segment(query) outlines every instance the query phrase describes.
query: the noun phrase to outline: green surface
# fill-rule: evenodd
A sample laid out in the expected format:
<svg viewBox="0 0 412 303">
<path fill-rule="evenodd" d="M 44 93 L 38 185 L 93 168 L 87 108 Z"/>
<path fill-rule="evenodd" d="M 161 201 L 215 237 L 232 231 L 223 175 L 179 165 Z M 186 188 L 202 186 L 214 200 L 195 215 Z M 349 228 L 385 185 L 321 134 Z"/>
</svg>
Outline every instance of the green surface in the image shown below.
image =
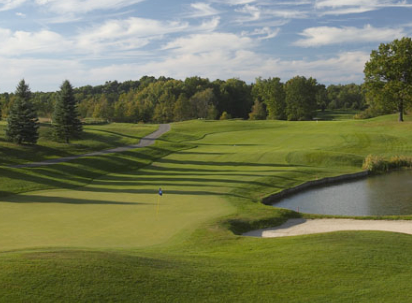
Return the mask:
<svg viewBox="0 0 412 303">
<path fill-rule="evenodd" d="M 263 205 L 258 202 L 265 196 L 309 180 L 360 171 L 363 159 L 369 154 L 385 156 L 399 155 L 412 156 L 412 122 L 396 123 L 393 115 L 364 121 L 355 120 L 322 122 L 228 121 L 217 122 L 193 121 L 173 124 L 171 132 L 163 136 L 154 146 L 117 155 L 107 155 L 41 169 L 1 169 L 0 246 L 3 252 L 0 259 L 0 301 L 63 302 L 117 301 L 144 302 L 354 302 L 409 302 L 412 236 L 383 232 L 345 232 L 278 239 L 260 239 L 246 238 L 235 234 L 249 229 L 275 225 L 300 214 Z M 14 192 L 37 188 L 50 189 L 6 196 L 8 190 L 5 184 L 13 186 Z M 164 194 L 160 199 L 156 192 L 161 186 Z"/>
</svg>

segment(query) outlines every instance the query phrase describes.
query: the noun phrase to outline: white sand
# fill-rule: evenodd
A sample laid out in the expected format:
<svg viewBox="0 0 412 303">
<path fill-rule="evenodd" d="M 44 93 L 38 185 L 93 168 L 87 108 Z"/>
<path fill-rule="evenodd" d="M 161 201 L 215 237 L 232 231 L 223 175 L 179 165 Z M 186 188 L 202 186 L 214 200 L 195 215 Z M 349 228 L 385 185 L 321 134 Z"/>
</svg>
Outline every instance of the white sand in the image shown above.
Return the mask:
<svg viewBox="0 0 412 303">
<path fill-rule="evenodd" d="M 264 229 L 252 231 L 245 233 L 244 236 L 261 237 L 269 238 L 272 237 L 282 237 L 321 233 L 340 231 L 359 231 L 363 230 L 372 231 L 385 231 L 412 234 L 412 220 L 365 220 L 343 219 L 289 219 L 287 222 L 280 226 Z"/>
</svg>

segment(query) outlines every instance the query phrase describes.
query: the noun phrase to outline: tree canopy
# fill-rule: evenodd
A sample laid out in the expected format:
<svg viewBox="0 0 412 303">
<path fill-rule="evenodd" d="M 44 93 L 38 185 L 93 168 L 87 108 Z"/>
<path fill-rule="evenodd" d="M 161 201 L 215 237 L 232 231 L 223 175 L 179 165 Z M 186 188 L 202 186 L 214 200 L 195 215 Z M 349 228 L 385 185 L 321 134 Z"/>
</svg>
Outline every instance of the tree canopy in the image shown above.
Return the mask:
<svg viewBox="0 0 412 303">
<path fill-rule="evenodd" d="M 310 95 L 305 85 L 291 85 L 300 76 L 287 81 L 288 87 L 277 77 L 265 79 L 257 78 L 255 83 L 247 83 L 238 79 L 219 80 L 211 81 L 206 78 L 192 77 L 181 80 L 163 77 L 158 78 L 145 76 L 138 80 L 122 82 L 108 81 L 103 85 L 72 88 L 72 92 L 80 119 L 90 118 L 112 122 L 126 122 L 130 123 L 145 122 L 152 122 L 163 123 L 195 119 L 218 119 L 225 112 L 224 117 L 247 119 L 260 119 L 299 120 L 312 119 L 318 110 L 355 109 L 365 109 L 365 104 L 362 86 L 357 84 L 333 85 L 326 86 L 318 83 L 312 78 Z M 41 92 L 31 93 L 31 99 L 39 116 L 51 119 L 56 108 L 56 103 L 61 97 L 61 91 L 45 93 Z M 16 94 L 0 93 L 0 103 L 3 116 L 8 116 L 11 108 L 17 98 Z M 299 114 L 291 112 L 299 109 Z M 285 94 L 289 90 L 287 101 Z M 64 135 L 60 140 L 67 140 Z M 308 109 L 309 113 L 301 114 Z M 290 90 L 294 90 L 294 98 Z"/>
<path fill-rule="evenodd" d="M 397 111 L 399 114 L 399 121 L 403 121 L 404 108 L 412 103 L 412 39 L 405 37 L 399 40 L 397 39 L 390 43 L 380 45 L 378 49 L 371 52 L 370 59 L 365 65 L 364 73 L 365 75 L 365 85 L 369 101 L 374 105 L 379 107 L 384 111 Z"/>
</svg>

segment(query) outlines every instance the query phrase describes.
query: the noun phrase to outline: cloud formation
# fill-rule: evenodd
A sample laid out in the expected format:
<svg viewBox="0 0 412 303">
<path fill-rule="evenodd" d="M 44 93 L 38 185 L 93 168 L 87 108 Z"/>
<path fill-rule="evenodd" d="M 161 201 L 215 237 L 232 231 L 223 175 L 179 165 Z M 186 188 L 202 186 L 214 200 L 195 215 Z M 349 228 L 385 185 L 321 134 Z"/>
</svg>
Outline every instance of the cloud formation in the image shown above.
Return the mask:
<svg viewBox="0 0 412 303">
<path fill-rule="evenodd" d="M 198 2 L 194 3 L 193 3 L 190 5 L 193 10 L 192 14 L 189 16 L 193 18 L 205 17 L 214 16 L 220 14 L 220 12 L 212 7 L 210 3 Z"/>
<path fill-rule="evenodd" d="M 317 47 L 334 44 L 344 44 L 362 42 L 384 42 L 405 36 L 405 31 L 401 28 L 376 28 L 368 24 L 362 28 L 350 27 L 342 27 L 342 28 L 322 26 L 323 27 L 314 27 L 305 29 L 300 35 L 306 38 L 295 41 L 294 45 L 304 47 Z"/>
<path fill-rule="evenodd" d="M 107 10 L 120 9 L 124 7 L 131 6 L 140 3 L 146 0 L 63 0 L 35 0 L 36 4 L 45 7 L 51 11 L 58 14 L 73 14 L 71 13 L 82 14 L 87 13 L 91 11 L 98 10 Z"/>
<path fill-rule="evenodd" d="M 296 75 L 314 76 L 321 82 L 363 82 L 363 67 L 371 50 L 383 42 L 410 35 L 412 28 L 410 18 L 412 0 L 283 0 L 279 1 L 257 0 L 195 0 L 191 1 L 163 0 L 155 1 L 129 0 L 0 0 L 0 64 L 7 73 L 0 73 L 0 89 L 12 92 L 21 78 L 25 77 L 35 90 L 57 89 L 63 79 L 70 79 L 75 85 L 98 84 L 110 80 L 122 80 L 137 79 L 145 75 L 164 76 L 179 78 L 196 75 L 216 79 L 237 77 L 252 82 L 257 77 L 280 77 L 285 80 Z"/>
<path fill-rule="evenodd" d="M 335 15 L 358 14 L 381 9 L 394 7 L 397 8 L 411 8 L 412 4 L 407 1 L 389 0 L 318 0 L 315 4 L 315 8 L 321 10 L 325 10 L 320 13 L 326 15 Z"/>
</svg>

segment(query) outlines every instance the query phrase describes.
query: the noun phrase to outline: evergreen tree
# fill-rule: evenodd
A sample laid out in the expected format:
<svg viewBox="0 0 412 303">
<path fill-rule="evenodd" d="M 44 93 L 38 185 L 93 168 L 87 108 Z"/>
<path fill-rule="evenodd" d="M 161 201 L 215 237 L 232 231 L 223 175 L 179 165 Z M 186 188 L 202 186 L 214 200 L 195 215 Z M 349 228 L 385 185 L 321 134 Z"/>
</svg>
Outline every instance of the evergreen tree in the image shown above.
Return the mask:
<svg viewBox="0 0 412 303">
<path fill-rule="evenodd" d="M 7 121 L 8 123 L 6 130 L 6 139 L 19 144 L 27 143 L 32 144 L 36 144 L 39 137 L 38 131 L 39 125 L 37 114 L 35 109 L 30 100 L 31 96 L 30 89 L 23 78 L 19 83 L 16 89 L 15 96 L 16 94 L 16 99 L 9 112 Z"/>
<path fill-rule="evenodd" d="M 82 130 L 82 125 L 78 117 L 76 103 L 73 91 L 73 88 L 68 80 L 63 82 L 60 88 L 60 92 L 58 95 L 55 106 L 53 116 L 53 131 L 54 135 L 57 140 L 63 140 L 68 144 L 71 138 L 77 138 L 81 136 Z"/>
</svg>

